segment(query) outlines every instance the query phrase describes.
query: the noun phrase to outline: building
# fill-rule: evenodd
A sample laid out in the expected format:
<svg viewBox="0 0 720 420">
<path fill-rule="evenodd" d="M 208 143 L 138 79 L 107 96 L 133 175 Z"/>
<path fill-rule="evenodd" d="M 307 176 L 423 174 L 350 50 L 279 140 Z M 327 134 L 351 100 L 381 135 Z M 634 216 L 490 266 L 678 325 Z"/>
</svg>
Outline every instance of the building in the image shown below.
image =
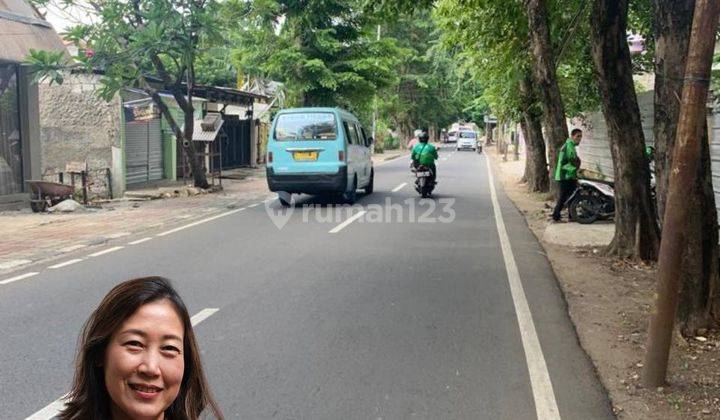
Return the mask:
<svg viewBox="0 0 720 420">
<path fill-rule="evenodd" d="M 74 73 L 67 76 L 62 85 L 44 83 L 39 87 L 42 158 L 42 177 L 47 180 L 68 182 L 70 169 L 86 171 L 90 197 L 120 198 L 126 190 L 177 181 L 188 175 L 188 169 L 182 152 L 168 123 L 150 97 L 140 89 L 125 89 L 107 102 L 95 95 L 100 86 L 100 76 L 96 74 Z M 216 152 L 222 151 L 222 160 L 205 166 L 226 169 L 254 165 L 257 159 L 257 131 L 253 123 L 253 105 L 256 100 L 266 100 L 265 96 L 228 88 L 205 86 L 196 86 L 193 96 L 196 123 L 208 112 L 219 112 L 224 120 L 222 137 L 209 145 Z M 183 113 L 171 93 L 161 93 L 161 97 L 179 124 L 183 125 Z"/>
<path fill-rule="evenodd" d="M 41 178 L 41 155 L 38 107 L 38 86 L 32 83 L 32 69 L 23 64 L 31 49 L 41 50 L 64 51 L 64 46 L 50 24 L 43 20 L 37 11 L 23 0 L 2 0 L 0 4 L 0 79 L 0 206 L 27 200 L 25 180 Z"/>
</svg>

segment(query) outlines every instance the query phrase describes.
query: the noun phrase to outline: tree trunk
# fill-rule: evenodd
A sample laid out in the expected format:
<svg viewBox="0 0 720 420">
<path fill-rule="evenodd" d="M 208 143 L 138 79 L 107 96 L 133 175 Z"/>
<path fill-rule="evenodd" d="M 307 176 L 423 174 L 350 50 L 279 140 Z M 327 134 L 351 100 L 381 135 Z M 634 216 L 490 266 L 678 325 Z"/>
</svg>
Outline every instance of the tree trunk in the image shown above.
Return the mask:
<svg viewBox="0 0 720 420">
<path fill-rule="evenodd" d="M 549 177 L 547 165 L 545 144 L 542 132 L 541 117 L 541 113 L 536 107 L 535 94 L 530 77 L 523 79 L 521 86 L 522 108 L 522 118 L 521 125 L 526 144 L 526 160 L 525 173 L 523 178 L 532 192 L 549 192 Z"/>
<path fill-rule="evenodd" d="M 680 280 L 681 290 L 677 316 L 678 326 L 684 335 L 694 334 L 696 329 L 708 327 L 715 320 L 720 319 L 720 302 L 713 292 L 720 289 L 720 277 L 718 273 L 718 223 L 711 175 L 707 126 L 701 141 L 700 165 L 692 193 L 687 231 L 687 245 L 682 258 Z M 657 192 L 657 205 L 662 225 L 669 181 L 669 170 L 672 164 L 680 107 L 680 101 L 695 4 L 695 0 L 655 0 L 655 39 L 656 47 L 655 70 L 655 111 L 654 122 Z"/>
<path fill-rule="evenodd" d="M 154 102 L 158 107 L 162 115 L 168 123 L 176 138 L 178 145 L 188 157 L 195 187 L 202 188 L 207 188 L 209 187 L 202 157 L 197 155 L 192 138 L 194 123 L 193 111 L 192 106 L 189 111 L 183 109 L 184 114 L 185 130 L 181 130 L 174 117 L 165 103 L 160 96 L 158 91 L 146 84 L 144 88 L 151 96 Z M 190 120 L 188 125 L 188 115 Z"/>
<path fill-rule="evenodd" d="M 550 173 L 554 173 L 554 169 L 556 165 L 558 152 L 569 136 L 565 117 L 565 110 L 557 79 L 555 60 L 550 34 L 549 21 L 545 0 L 526 0 L 526 6 L 528 14 L 528 23 L 530 34 L 530 46 L 533 57 L 533 73 L 534 81 L 538 88 L 538 92 L 543 111 L 543 122 L 545 127 L 550 167 Z M 554 182 L 551 189 L 556 190 L 556 186 Z"/>
<path fill-rule="evenodd" d="M 659 229 L 656 222 L 656 211 L 651 198 L 649 166 L 644 154 L 644 137 L 632 74 L 632 68 L 626 32 L 627 24 L 628 0 L 595 0 L 590 19 L 592 38 L 592 53 L 603 110 L 608 129 L 609 142 L 613 159 L 615 187 L 615 235 L 608 249 L 608 254 L 620 257 L 647 260 L 657 260 L 659 245 Z"/>
</svg>

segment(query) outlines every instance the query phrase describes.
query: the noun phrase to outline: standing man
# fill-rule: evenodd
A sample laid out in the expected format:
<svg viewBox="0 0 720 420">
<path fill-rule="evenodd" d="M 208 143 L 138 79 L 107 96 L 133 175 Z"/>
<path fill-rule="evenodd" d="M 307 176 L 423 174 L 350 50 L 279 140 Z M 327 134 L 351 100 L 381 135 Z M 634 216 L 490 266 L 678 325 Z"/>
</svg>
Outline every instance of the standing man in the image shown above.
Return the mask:
<svg viewBox="0 0 720 420">
<path fill-rule="evenodd" d="M 554 176 L 559 185 L 557 202 L 551 218 L 556 222 L 561 222 L 561 213 L 565 204 L 577 187 L 577 173 L 581 163 L 576 148 L 580 143 L 582 139 L 582 130 L 576 128 L 571 131 L 571 138 L 567 140 L 560 150 Z"/>
</svg>

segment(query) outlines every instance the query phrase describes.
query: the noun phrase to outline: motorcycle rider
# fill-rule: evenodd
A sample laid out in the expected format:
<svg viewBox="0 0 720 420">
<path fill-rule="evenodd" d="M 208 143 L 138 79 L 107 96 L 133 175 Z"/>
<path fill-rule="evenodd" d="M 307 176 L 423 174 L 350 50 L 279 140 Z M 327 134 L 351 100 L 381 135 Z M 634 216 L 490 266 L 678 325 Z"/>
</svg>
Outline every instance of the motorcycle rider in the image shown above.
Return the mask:
<svg viewBox="0 0 720 420">
<path fill-rule="evenodd" d="M 576 150 L 582 139 L 582 130 L 576 128 L 572 130 L 571 136 L 562 147 L 558 155 L 558 161 L 555 170 L 554 179 L 559 183 L 557 202 L 552 215 L 553 222 L 561 222 L 561 213 L 566 202 L 577 188 L 577 172 L 581 163 Z"/>
<path fill-rule="evenodd" d="M 424 129 L 418 137 L 419 142 L 412 148 L 411 157 L 413 167 L 417 167 L 419 165 L 423 165 L 427 167 L 431 170 L 433 183 L 435 183 L 437 175 L 435 161 L 438 157 L 438 152 L 434 145 L 429 143 L 429 135 Z"/>
</svg>

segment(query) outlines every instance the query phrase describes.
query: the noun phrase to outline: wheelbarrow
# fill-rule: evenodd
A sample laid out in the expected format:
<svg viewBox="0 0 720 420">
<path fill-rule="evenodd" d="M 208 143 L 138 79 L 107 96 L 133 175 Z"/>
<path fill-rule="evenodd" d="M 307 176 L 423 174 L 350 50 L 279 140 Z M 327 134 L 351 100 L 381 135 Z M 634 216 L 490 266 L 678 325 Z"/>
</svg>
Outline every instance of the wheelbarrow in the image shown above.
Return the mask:
<svg viewBox="0 0 720 420">
<path fill-rule="evenodd" d="M 26 183 L 28 186 L 30 194 L 30 204 L 33 212 L 43 212 L 49 205 L 53 206 L 68 198 L 73 198 L 75 190 L 74 186 L 57 183 L 53 182 L 36 180 L 27 180 Z"/>
</svg>

